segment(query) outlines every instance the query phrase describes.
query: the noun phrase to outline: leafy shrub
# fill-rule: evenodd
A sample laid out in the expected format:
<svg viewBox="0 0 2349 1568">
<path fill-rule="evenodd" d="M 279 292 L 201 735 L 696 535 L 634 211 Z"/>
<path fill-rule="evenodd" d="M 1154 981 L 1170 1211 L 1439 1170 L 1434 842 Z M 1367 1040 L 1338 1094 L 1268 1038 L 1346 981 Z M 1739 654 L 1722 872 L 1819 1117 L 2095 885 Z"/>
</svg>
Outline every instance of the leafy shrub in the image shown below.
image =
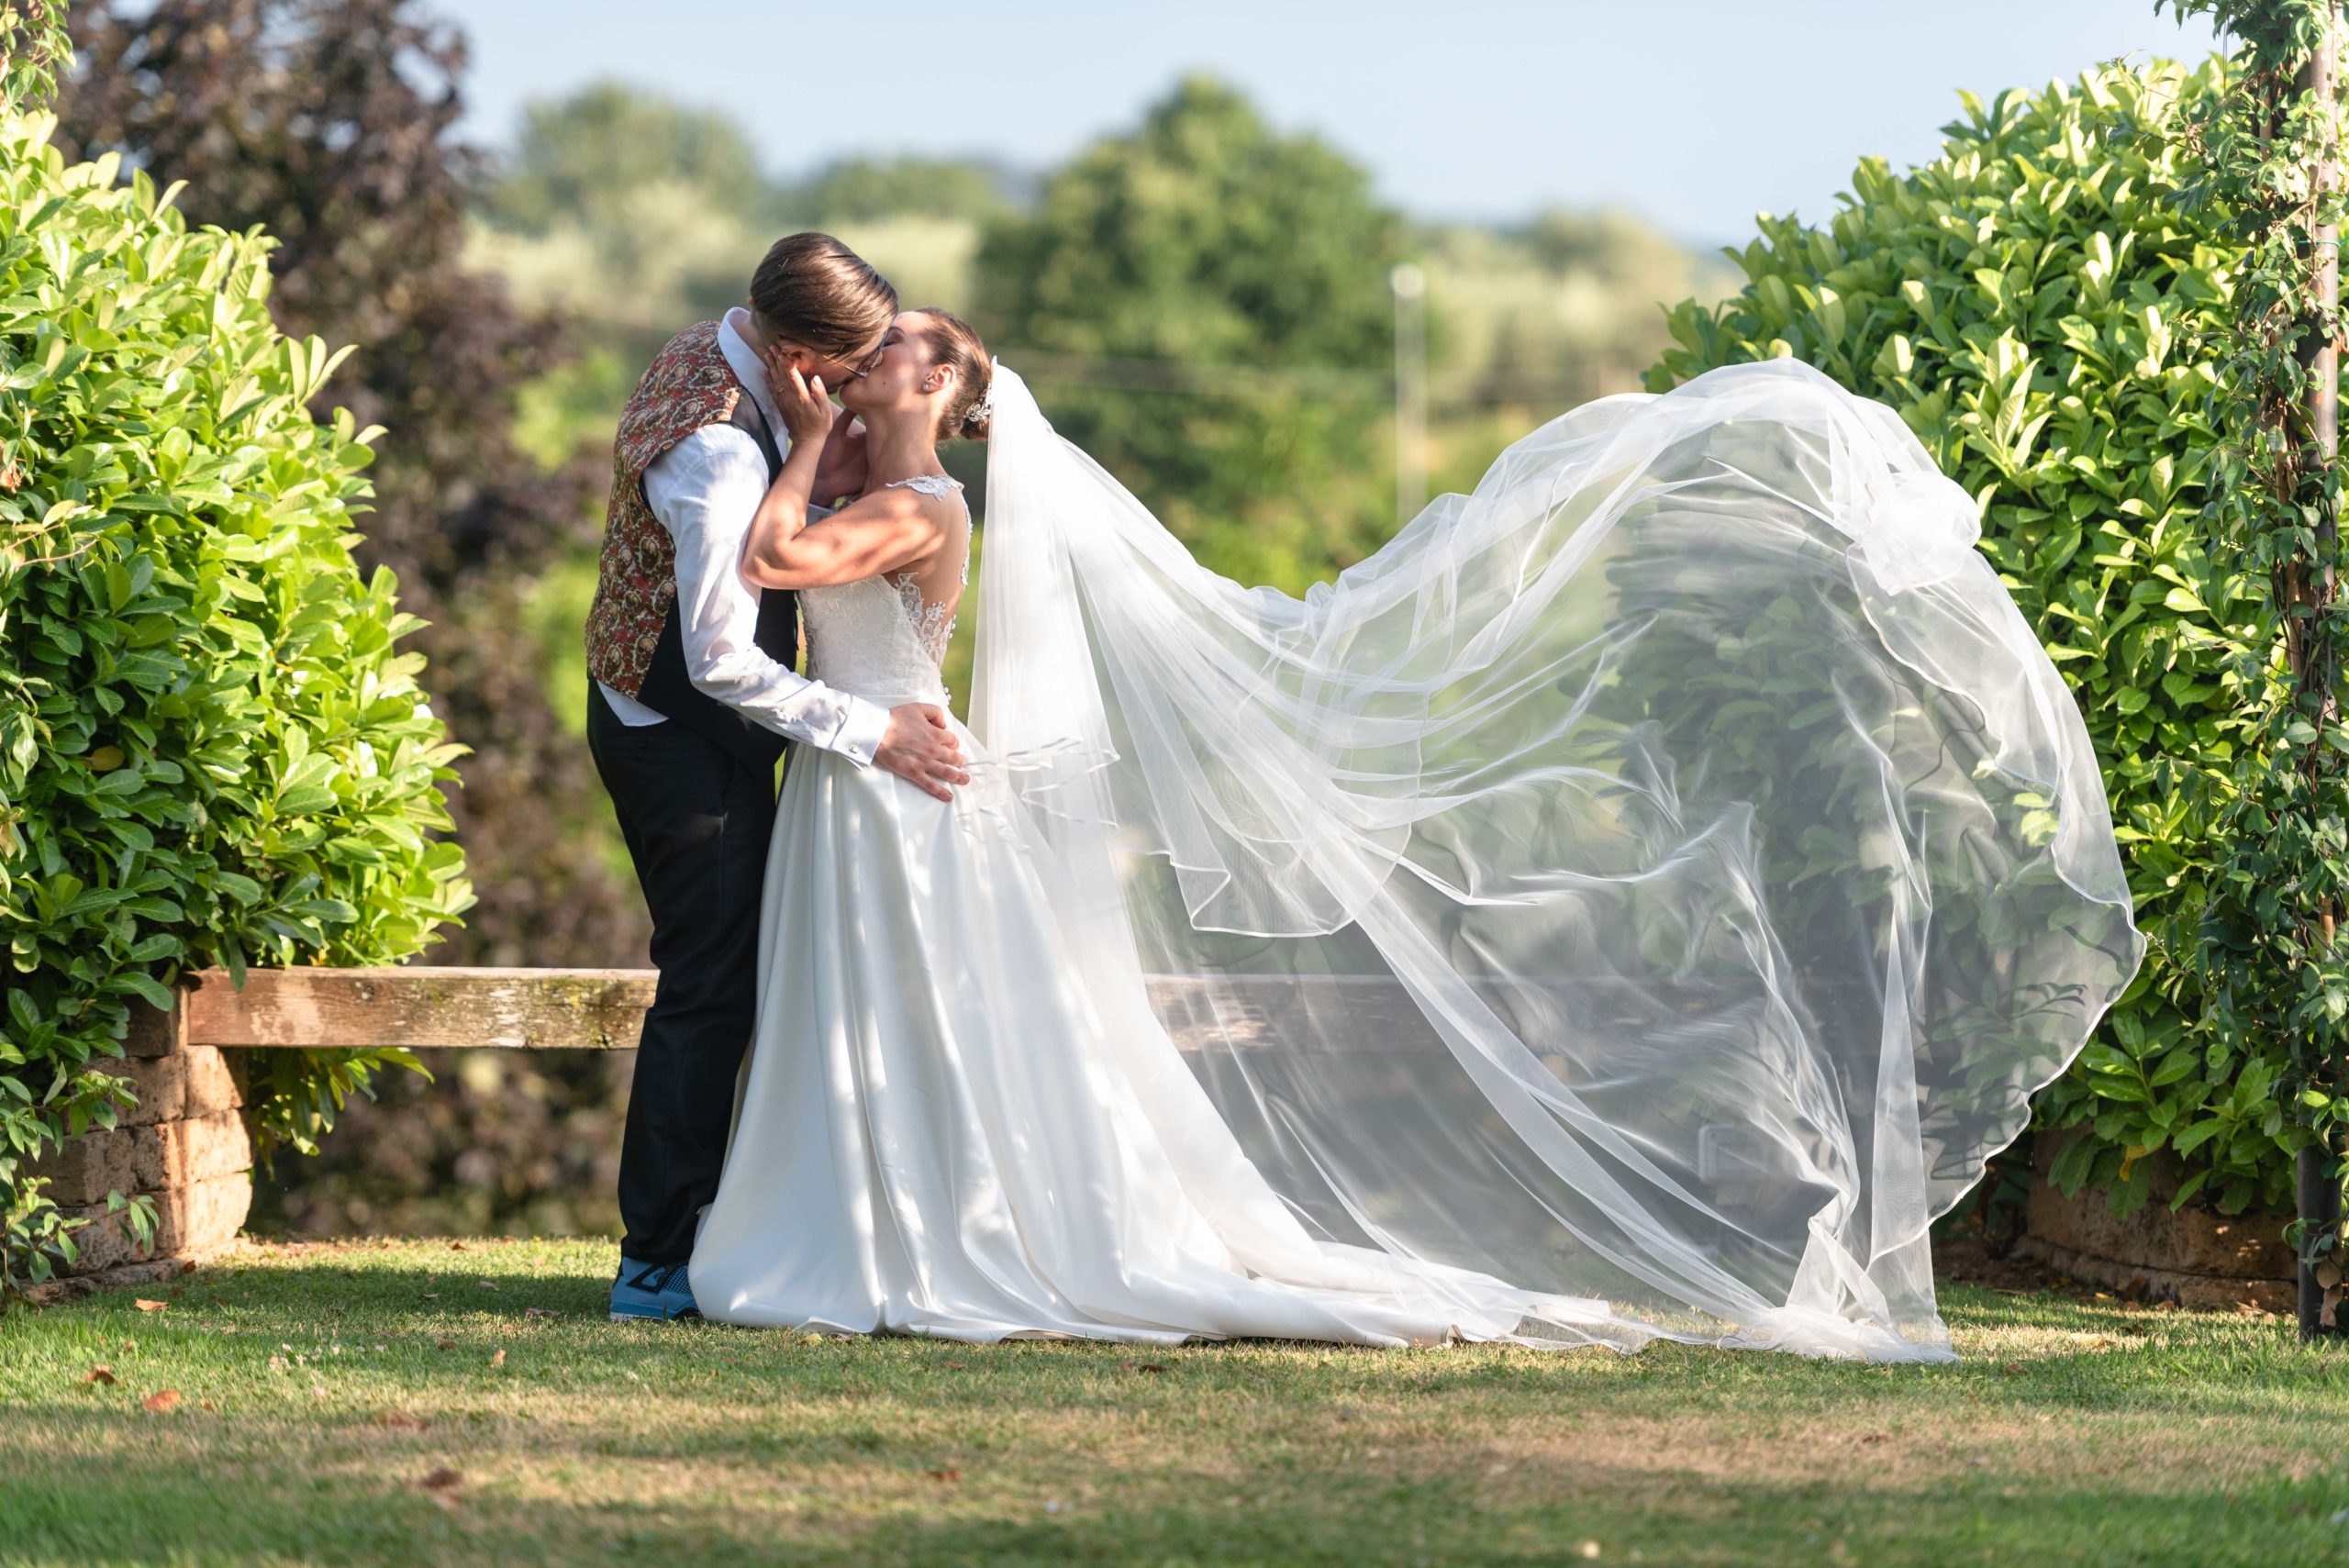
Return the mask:
<svg viewBox="0 0 2349 1568">
<path fill-rule="evenodd" d="M 270 322 L 266 238 L 190 228 L 142 173 L 119 185 L 116 159 L 72 167 L 49 145 L 52 118 L 13 112 L 0 119 L 0 934 L 9 954 L 0 1024 L 0 1235 L 40 1237 L 43 1197 L 23 1176 L 28 1158 L 91 1125 L 111 1125 L 128 1092 L 97 1061 L 118 1053 L 132 1000 L 169 1005 L 169 984 L 184 965 L 390 962 L 417 951 L 470 901 L 440 789 L 457 753 L 416 684 L 421 659 L 395 646 L 419 623 L 398 610 L 389 572 L 362 582 L 351 554 L 371 438 L 343 411 L 322 426 L 306 410 L 337 360 L 318 339 L 285 339 Z M 273 1053 L 252 1099 L 261 1144 L 309 1147 L 344 1096 L 400 1051 L 349 1054 Z"/>
<path fill-rule="evenodd" d="M 1737 260 L 1747 286 L 1715 309 L 1684 304 L 1671 317 L 1675 344 L 1648 376 L 1658 391 L 1720 364 L 1789 354 L 1897 408 L 1939 462 L 1983 506 L 1983 548 L 2076 692 L 2099 751 L 2149 954 L 2143 968 L 2070 1072 L 2039 1099 L 2042 1125 L 2092 1129 L 2069 1143 L 2054 1174 L 2061 1187 L 2110 1184 L 2122 1210 L 2145 1201 L 2154 1151 L 2173 1150 L 2188 1166 L 2177 1202 L 2199 1197 L 2228 1212 L 2287 1205 L 2293 1130 L 2275 1096 L 2281 1051 L 2243 1055 L 2197 1028 L 2205 1007 L 2191 965 L 2217 842 L 2216 793 L 2250 734 L 2238 716 L 2253 708 L 2228 667 L 2232 654 L 2273 646 L 2266 583 L 2207 554 L 2202 513 L 2215 440 L 2207 412 L 2232 324 L 2231 270 L 2240 258 L 2220 209 L 2179 210 L 2179 131 L 2223 84 L 2223 61 L 2105 69 L 2035 94 L 2011 90 L 1987 106 L 1968 94 L 1939 159 L 1898 176 L 1875 158 L 1861 162 L 1841 211 L 1821 227 L 1770 217 Z"/>
</svg>

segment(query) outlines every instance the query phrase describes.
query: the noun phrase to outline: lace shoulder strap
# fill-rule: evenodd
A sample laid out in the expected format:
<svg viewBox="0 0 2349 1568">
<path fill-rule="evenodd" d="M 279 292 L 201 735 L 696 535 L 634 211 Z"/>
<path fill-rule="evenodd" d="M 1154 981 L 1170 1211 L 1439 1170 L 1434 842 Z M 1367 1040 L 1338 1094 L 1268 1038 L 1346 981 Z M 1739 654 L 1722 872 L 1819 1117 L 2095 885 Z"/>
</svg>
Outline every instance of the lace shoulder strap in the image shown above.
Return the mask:
<svg viewBox="0 0 2349 1568">
<path fill-rule="evenodd" d="M 961 482 L 944 474 L 921 474 L 885 484 L 885 488 L 906 487 L 933 498 L 942 498 L 964 488 Z"/>
</svg>

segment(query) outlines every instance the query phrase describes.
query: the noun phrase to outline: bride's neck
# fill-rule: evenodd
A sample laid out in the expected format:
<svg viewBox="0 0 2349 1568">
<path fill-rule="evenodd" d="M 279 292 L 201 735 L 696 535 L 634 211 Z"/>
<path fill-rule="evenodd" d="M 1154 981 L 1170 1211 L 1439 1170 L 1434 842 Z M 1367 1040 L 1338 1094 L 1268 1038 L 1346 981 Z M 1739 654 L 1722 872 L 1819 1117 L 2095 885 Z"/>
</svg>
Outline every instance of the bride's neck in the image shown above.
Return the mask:
<svg viewBox="0 0 2349 1568">
<path fill-rule="evenodd" d="M 933 434 L 920 424 L 892 421 L 868 426 L 867 447 L 868 489 L 875 489 L 894 482 L 942 472 Z"/>
</svg>

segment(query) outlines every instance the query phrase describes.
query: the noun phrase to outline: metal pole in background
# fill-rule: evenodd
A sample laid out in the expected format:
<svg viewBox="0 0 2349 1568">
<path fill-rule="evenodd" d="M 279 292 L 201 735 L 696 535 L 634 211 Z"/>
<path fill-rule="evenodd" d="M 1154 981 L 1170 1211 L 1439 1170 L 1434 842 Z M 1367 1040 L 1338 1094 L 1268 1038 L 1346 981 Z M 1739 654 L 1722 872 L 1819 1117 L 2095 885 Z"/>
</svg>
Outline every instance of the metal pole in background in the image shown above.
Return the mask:
<svg viewBox="0 0 2349 1568">
<path fill-rule="evenodd" d="M 2338 344 L 2328 332 L 2309 355 L 2310 390 L 2306 431 L 2321 464 L 2330 469 L 2338 460 Z M 2339 1226 L 2342 1198 L 2332 1139 L 2299 1151 L 2296 1173 L 2298 1207 L 2307 1232 L 2321 1232 Z M 2312 628 L 2308 657 L 2321 671 L 2332 665 L 2330 615 L 2337 590 L 2332 561 L 2336 522 L 2329 513 L 2319 521 L 2319 553 L 2324 563 L 2321 581 L 2309 586 L 2319 618 Z M 2316 99 L 2329 120 L 2335 95 L 2333 60 L 2338 42 L 2339 7 L 2331 5 L 2318 47 L 2299 72 L 2295 85 Z M 2333 223 L 2319 222 L 2311 235 L 2312 285 L 2318 305 L 2329 323 L 2338 305 L 2338 232 Z M 2324 1322 L 2325 1284 L 2305 1261 L 2299 1268 L 2298 1306 L 2302 1340 L 2343 1332 L 2349 1325 Z M 2310 180 L 2312 196 L 2321 203 L 2339 177 L 2330 133 Z M 2323 918 L 2324 940 L 2329 947 L 2335 935 L 2333 914 L 2328 906 Z M 2335 1254 L 2322 1265 L 2338 1272 L 2343 1260 Z"/>
<path fill-rule="evenodd" d="M 1402 262 L 1391 269 L 1389 279 L 1395 307 L 1396 490 L 1398 526 L 1410 522 L 1426 504 L 1428 484 L 1428 406 L 1425 300 L 1427 288 L 1425 272 L 1415 263 Z"/>
</svg>

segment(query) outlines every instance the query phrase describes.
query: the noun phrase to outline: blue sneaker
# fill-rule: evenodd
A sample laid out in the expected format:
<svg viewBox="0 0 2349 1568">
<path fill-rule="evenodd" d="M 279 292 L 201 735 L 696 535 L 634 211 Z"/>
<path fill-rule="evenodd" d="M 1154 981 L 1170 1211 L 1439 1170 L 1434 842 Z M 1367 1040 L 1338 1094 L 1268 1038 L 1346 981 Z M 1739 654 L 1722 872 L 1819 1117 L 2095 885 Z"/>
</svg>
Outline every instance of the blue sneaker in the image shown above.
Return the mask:
<svg viewBox="0 0 2349 1568">
<path fill-rule="evenodd" d="M 686 1261 L 652 1264 L 623 1257 L 610 1298 L 610 1317 L 613 1321 L 638 1319 L 664 1320 L 700 1317 L 690 1285 Z"/>
</svg>

